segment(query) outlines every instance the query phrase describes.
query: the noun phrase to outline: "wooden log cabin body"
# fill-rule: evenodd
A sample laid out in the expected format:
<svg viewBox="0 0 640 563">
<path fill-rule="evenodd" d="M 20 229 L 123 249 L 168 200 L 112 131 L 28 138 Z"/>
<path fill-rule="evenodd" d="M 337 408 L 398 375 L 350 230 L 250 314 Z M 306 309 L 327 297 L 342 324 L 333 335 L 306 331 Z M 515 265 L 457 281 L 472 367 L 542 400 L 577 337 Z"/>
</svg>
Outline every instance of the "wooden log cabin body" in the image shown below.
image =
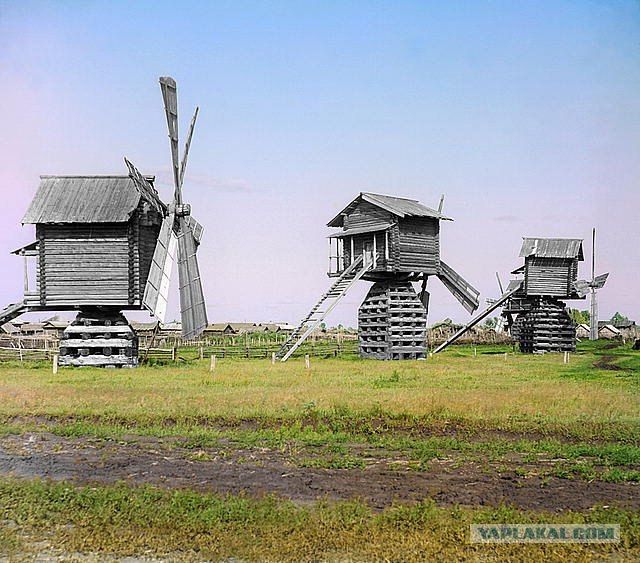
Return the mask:
<svg viewBox="0 0 640 563">
<path fill-rule="evenodd" d="M 373 257 L 374 266 L 363 278 L 373 281 L 401 274 L 416 274 L 437 275 L 441 272 L 439 234 L 439 221 L 449 219 L 437 211 L 427 207 L 414 200 L 403 198 L 367 193 L 360 193 L 344 210 L 328 223 L 328 227 L 342 227 L 341 231 L 329 236 L 330 252 L 329 276 L 338 276 L 350 265 L 357 256 L 368 253 Z"/>
<path fill-rule="evenodd" d="M 577 280 L 578 270 L 578 262 L 584 260 L 582 244 L 582 239 L 534 238 L 524 238 L 520 254 L 525 260 L 524 266 L 515 271 L 524 274 L 524 293 L 529 297 L 544 296 L 569 299 L 577 299 L 581 298 L 577 293 L 574 285 Z"/>
<path fill-rule="evenodd" d="M 29 305 L 61 310 L 95 306 L 107 306 L 122 309 L 140 309 L 146 283 L 165 208 L 156 193 L 140 194 L 130 176 L 42 176 L 39 188 L 22 222 L 36 225 L 36 242 L 28 247 L 36 261 L 36 287 L 27 292 L 26 296 Z"/>
</svg>

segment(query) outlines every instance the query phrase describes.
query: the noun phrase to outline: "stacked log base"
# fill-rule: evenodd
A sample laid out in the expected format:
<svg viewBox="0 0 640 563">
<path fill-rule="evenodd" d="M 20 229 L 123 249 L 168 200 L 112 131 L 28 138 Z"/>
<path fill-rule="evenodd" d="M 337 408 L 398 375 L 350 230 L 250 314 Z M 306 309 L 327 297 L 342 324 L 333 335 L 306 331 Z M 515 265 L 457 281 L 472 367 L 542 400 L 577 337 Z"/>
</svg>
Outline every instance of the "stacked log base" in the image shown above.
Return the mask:
<svg viewBox="0 0 640 563">
<path fill-rule="evenodd" d="M 520 340 L 521 331 L 525 316 L 524 314 L 519 314 L 514 320 L 510 327 L 509 327 L 512 340 L 516 342 Z"/>
<path fill-rule="evenodd" d="M 64 331 L 60 344 L 59 364 L 66 366 L 123 367 L 136 367 L 138 363 L 138 339 L 125 317 L 119 312 L 106 312 L 99 310 L 95 311 L 82 311 L 76 318 Z"/>
<path fill-rule="evenodd" d="M 564 303 L 554 299 L 542 298 L 535 301 L 531 310 L 520 315 L 518 338 L 521 351 L 525 353 L 558 352 L 574 352 L 576 347 L 576 337 L 575 326 L 569 315 Z"/>
<path fill-rule="evenodd" d="M 409 281 L 386 280 L 374 283 L 359 309 L 358 321 L 359 325 L 359 350 L 361 357 L 384 360 L 426 359 L 426 310 Z"/>
</svg>

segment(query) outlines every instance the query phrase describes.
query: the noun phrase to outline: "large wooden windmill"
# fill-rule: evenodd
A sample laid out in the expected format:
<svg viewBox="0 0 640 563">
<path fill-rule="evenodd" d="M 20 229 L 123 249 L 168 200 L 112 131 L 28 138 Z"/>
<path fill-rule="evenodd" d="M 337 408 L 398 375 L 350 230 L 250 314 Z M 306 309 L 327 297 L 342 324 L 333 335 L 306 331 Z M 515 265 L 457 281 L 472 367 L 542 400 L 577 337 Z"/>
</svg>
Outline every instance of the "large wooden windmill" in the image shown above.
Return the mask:
<svg viewBox="0 0 640 563">
<path fill-rule="evenodd" d="M 358 318 L 360 355 L 367 358 L 384 359 L 420 359 L 426 357 L 426 319 L 430 294 L 426 291 L 428 276 L 436 276 L 471 314 L 477 307 L 479 293 L 440 258 L 440 221 L 450 219 L 442 214 L 442 199 L 438 210 L 427 207 L 415 200 L 370 193 L 361 193 L 329 222 L 327 226 L 342 229 L 330 236 L 330 276 L 337 279 L 295 330 L 279 352 L 278 356 L 283 362 L 313 332 L 359 278 L 374 282 L 359 310 Z M 411 282 L 423 282 L 419 296 Z"/>
<path fill-rule="evenodd" d="M 137 364 L 137 338 L 121 311 L 147 309 L 163 321 L 167 305 L 169 281 L 174 260 L 177 255 L 183 338 L 194 338 L 207 326 L 206 312 L 196 253 L 203 229 L 190 215 L 190 206 L 182 200 L 182 186 L 190 143 L 198 109 L 192 119 L 181 164 L 178 155 L 177 93 L 175 81 L 167 76 L 160 80 L 170 137 L 174 182 L 174 198 L 169 204 L 162 203 L 154 186 L 154 176 L 144 176 L 125 158 L 129 174 L 118 176 L 42 176 L 39 187 L 21 223 L 36 225 L 36 241 L 14 252 L 25 257 L 25 291 L 23 300 L 0 311 L 0 325 L 28 311 L 79 311 L 76 319 L 65 331 L 60 348 L 61 365 L 130 366 Z M 35 271 L 35 286 L 29 287 L 29 266 Z"/>
</svg>

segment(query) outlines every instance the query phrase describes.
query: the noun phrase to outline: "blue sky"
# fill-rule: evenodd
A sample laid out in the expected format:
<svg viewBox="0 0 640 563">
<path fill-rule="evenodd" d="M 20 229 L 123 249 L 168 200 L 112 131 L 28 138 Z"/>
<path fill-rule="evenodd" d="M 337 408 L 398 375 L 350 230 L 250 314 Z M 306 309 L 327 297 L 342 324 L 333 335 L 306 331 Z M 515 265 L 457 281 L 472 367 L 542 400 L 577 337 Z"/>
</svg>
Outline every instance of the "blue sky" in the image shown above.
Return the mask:
<svg viewBox="0 0 640 563">
<path fill-rule="evenodd" d="M 442 226 L 442 256 L 487 297 L 496 296 L 495 271 L 505 279 L 516 265 L 522 236 L 566 236 L 583 238 L 589 254 L 591 227 L 598 227 L 598 272 L 611 271 L 610 281 L 600 294 L 601 317 L 609 317 L 617 310 L 640 320 L 637 284 L 640 260 L 638 216 L 640 161 L 640 4 L 631 1 L 475 2 L 37 2 L 0 0 L 0 75 L 4 118 L 0 134 L 0 185 L 6 200 L 0 213 L 5 225 L 0 235 L 1 301 L 8 303 L 22 296 L 21 261 L 7 253 L 34 238 L 32 227 L 18 225 L 42 174 L 125 173 L 124 155 L 146 173 L 157 174 L 159 190 L 167 200 L 170 193 L 169 151 L 158 76 L 171 74 L 178 82 L 182 137 L 195 105 L 201 107 L 185 181 L 185 196 L 206 231 L 200 255 L 211 320 L 298 321 L 326 288 L 327 243 L 325 223 L 361 190 L 413 197 L 432 207 L 446 193 L 445 212 L 456 220 Z M 462 321 L 469 316 L 438 282 L 432 281 L 430 322 L 449 317 Z M 369 286 L 363 281 L 334 312 L 328 322 L 355 325 L 357 308 Z M 169 309 L 177 315 L 176 298 Z M 580 274 L 590 274 L 585 262 Z"/>
</svg>

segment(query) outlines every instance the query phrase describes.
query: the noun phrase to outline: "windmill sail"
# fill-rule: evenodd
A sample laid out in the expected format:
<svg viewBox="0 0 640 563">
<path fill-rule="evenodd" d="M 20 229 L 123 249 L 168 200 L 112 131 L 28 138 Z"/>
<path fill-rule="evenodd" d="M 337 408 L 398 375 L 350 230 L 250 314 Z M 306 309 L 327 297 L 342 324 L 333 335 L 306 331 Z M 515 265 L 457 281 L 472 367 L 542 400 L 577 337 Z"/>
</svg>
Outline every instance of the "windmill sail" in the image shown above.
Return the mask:
<svg viewBox="0 0 640 563">
<path fill-rule="evenodd" d="M 177 244 L 177 238 L 173 230 L 176 215 L 172 214 L 163 220 L 160 232 L 152 260 L 143 298 L 143 305 L 163 323 L 165 319 L 171 273 L 175 259 Z"/>
<path fill-rule="evenodd" d="M 180 165 L 179 178 L 179 183 L 182 187 L 190 147 L 195 125 L 197 118 L 199 109 L 197 106 L 196 108 L 190 124 L 189 130 L 186 141 L 182 160 Z"/>
<path fill-rule="evenodd" d="M 477 290 L 449 266 L 441 260 L 441 273 L 437 276 L 445 286 L 463 306 L 467 311 L 471 314 L 479 307 L 479 291 Z"/>
<path fill-rule="evenodd" d="M 605 284 L 607 280 L 609 273 L 607 273 L 596 276 L 593 281 L 592 284 L 593 289 L 601 289 Z"/>
<path fill-rule="evenodd" d="M 207 327 L 207 316 L 196 253 L 197 249 L 197 241 L 191 226 L 191 221 L 181 216 L 178 237 L 178 267 L 182 328 L 182 336 L 186 339 L 196 338 Z"/>
<path fill-rule="evenodd" d="M 589 282 L 585 280 L 575 280 L 572 284 L 573 289 L 578 296 L 582 298 L 586 296 L 590 291 L 590 287 L 591 287 Z"/>
<path fill-rule="evenodd" d="M 201 334 L 207 325 L 207 316 L 196 253 L 203 231 L 202 226 L 190 216 L 190 206 L 182 202 L 182 187 L 190 145 L 198 113 L 197 107 L 191 121 L 183 156 L 182 163 L 179 162 L 178 147 L 178 127 L 177 88 L 175 80 L 170 77 L 161 77 L 160 81 L 170 140 L 175 191 L 173 206 L 174 213 L 177 218 L 177 251 L 182 332 L 183 339 L 191 339 Z M 155 275 L 162 266 L 163 273 L 167 268 L 169 252 L 159 248 Z M 162 290 L 150 290 L 150 298 L 157 296 L 157 303 L 162 304 L 163 297 Z M 174 220 L 169 233 L 173 234 Z M 165 235 L 163 245 L 169 241 Z"/>
<path fill-rule="evenodd" d="M 158 211 L 162 213 L 164 210 L 164 206 L 160 200 L 157 191 L 151 184 L 126 157 L 124 159 L 129 171 L 129 175 L 141 196 Z"/>
<path fill-rule="evenodd" d="M 181 188 L 178 149 L 178 124 L 177 101 L 177 87 L 174 79 L 170 77 L 161 77 L 160 82 L 167 122 L 171 149 L 173 172 L 174 177 L 175 195 L 176 204 L 181 204 Z"/>
</svg>

